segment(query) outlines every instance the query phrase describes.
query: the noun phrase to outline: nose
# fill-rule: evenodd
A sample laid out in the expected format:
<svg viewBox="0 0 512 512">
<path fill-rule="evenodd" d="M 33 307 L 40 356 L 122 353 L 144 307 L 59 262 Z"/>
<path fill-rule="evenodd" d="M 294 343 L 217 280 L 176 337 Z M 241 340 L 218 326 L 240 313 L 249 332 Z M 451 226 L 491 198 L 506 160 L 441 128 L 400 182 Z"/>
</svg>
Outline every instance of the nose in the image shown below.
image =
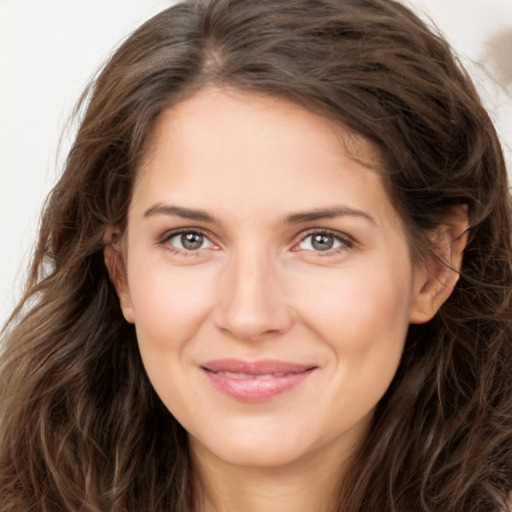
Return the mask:
<svg viewBox="0 0 512 512">
<path fill-rule="evenodd" d="M 215 323 L 217 327 L 234 338 L 241 340 L 255 340 L 264 339 L 286 332 L 293 325 L 293 313 L 285 298 L 283 286 L 283 280 L 277 264 L 271 257 L 253 252 L 245 251 L 245 254 L 240 254 L 227 265 L 218 290 L 218 300 L 213 313 Z"/>
</svg>

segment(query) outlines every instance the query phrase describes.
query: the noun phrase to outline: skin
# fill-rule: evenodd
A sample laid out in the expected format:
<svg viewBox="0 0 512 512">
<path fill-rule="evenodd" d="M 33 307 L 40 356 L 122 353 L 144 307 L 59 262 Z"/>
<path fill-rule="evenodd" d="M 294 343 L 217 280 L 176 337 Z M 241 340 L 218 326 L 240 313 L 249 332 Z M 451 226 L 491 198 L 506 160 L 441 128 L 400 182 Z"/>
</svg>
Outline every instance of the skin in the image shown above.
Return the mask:
<svg viewBox="0 0 512 512">
<path fill-rule="evenodd" d="M 291 511 L 332 510 L 339 488 L 340 478 L 366 433 L 376 405 L 388 387 L 398 367 L 409 323 L 428 321 L 451 292 L 457 275 L 436 262 L 418 269 L 412 263 L 404 229 L 388 197 L 378 172 L 351 159 L 344 150 L 347 145 L 366 162 L 375 161 L 375 152 L 368 143 L 348 134 L 327 120 L 282 99 L 211 87 L 161 113 L 136 181 L 121 250 L 108 246 L 105 257 L 126 319 L 135 324 L 144 367 L 160 398 L 189 433 L 201 510 L 232 511 Z M 216 389 L 200 367 L 205 361 L 232 357 L 245 360 L 278 359 L 316 367 L 298 386 L 267 400 L 251 402 L 236 399 Z M 455 222 L 435 233 L 435 240 L 456 267 L 460 262 L 463 244 L 453 233 L 463 225 Z M 197 249 L 184 248 L 180 229 L 205 236 Z M 185 218 L 169 206 L 207 213 L 211 220 Z M 319 250 L 310 232 L 323 233 L 333 249 Z M 337 215 L 297 219 L 297 213 L 339 210 Z"/>
</svg>

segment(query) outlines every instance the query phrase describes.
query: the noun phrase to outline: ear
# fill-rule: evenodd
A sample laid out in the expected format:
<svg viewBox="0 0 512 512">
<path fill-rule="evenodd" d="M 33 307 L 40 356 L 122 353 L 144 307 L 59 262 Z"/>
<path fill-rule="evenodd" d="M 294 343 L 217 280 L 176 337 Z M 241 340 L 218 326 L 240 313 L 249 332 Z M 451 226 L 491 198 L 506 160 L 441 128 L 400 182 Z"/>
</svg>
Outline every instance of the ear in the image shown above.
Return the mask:
<svg viewBox="0 0 512 512">
<path fill-rule="evenodd" d="M 103 240 L 105 244 L 104 251 L 104 260 L 110 279 L 113 284 L 118 296 L 122 312 L 127 322 L 134 323 L 134 317 L 129 290 L 126 273 L 119 234 L 113 227 L 109 226 L 105 228 Z"/>
<path fill-rule="evenodd" d="M 468 218 L 466 205 L 457 205 L 452 208 L 442 223 L 431 232 L 429 236 L 432 247 L 432 253 L 425 265 L 418 269 L 415 278 L 415 289 L 410 312 L 410 323 L 417 324 L 424 323 L 431 320 L 451 294 L 458 280 L 468 236 Z"/>
</svg>

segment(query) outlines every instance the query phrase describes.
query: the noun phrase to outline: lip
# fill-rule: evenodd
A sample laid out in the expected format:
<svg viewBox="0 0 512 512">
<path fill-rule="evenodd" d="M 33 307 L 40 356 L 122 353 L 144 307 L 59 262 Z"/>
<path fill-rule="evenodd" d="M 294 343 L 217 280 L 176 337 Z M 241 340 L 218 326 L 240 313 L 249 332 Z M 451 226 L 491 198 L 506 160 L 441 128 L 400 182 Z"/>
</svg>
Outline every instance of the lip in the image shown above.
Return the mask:
<svg viewBox="0 0 512 512">
<path fill-rule="evenodd" d="M 205 362 L 200 368 L 218 391 L 238 400 L 248 402 L 259 402 L 268 400 L 294 388 L 307 378 L 317 367 L 313 365 L 308 365 L 278 360 L 269 360 L 247 361 L 235 359 L 221 359 Z"/>
</svg>

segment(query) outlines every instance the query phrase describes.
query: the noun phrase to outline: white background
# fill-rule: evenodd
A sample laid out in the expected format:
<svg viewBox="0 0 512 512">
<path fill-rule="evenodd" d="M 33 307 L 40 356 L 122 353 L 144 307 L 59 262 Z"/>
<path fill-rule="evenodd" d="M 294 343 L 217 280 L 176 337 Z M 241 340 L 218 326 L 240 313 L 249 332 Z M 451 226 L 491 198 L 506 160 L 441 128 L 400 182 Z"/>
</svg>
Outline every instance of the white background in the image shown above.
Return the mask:
<svg viewBox="0 0 512 512">
<path fill-rule="evenodd" d="M 72 136 L 71 127 L 62 135 L 74 104 L 88 81 L 120 41 L 142 22 L 152 15 L 176 2 L 158 0 L 0 0 L 0 326 L 5 321 L 21 291 L 26 269 L 37 231 L 39 216 L 44 199 L 58 175 Z M 475 79 L 504 143 L 510 171 L 512 159 L 512 0 L 409 0 L 414 8 L 430 15 L 459 52 Z M 498 35 L 509 30 L 508 40 L 501 38 L 501 60 L 496 54 L 500 45 L 492 40 Z M 485 63 L 487 73 L 473 62 Z"/>
</svg>

